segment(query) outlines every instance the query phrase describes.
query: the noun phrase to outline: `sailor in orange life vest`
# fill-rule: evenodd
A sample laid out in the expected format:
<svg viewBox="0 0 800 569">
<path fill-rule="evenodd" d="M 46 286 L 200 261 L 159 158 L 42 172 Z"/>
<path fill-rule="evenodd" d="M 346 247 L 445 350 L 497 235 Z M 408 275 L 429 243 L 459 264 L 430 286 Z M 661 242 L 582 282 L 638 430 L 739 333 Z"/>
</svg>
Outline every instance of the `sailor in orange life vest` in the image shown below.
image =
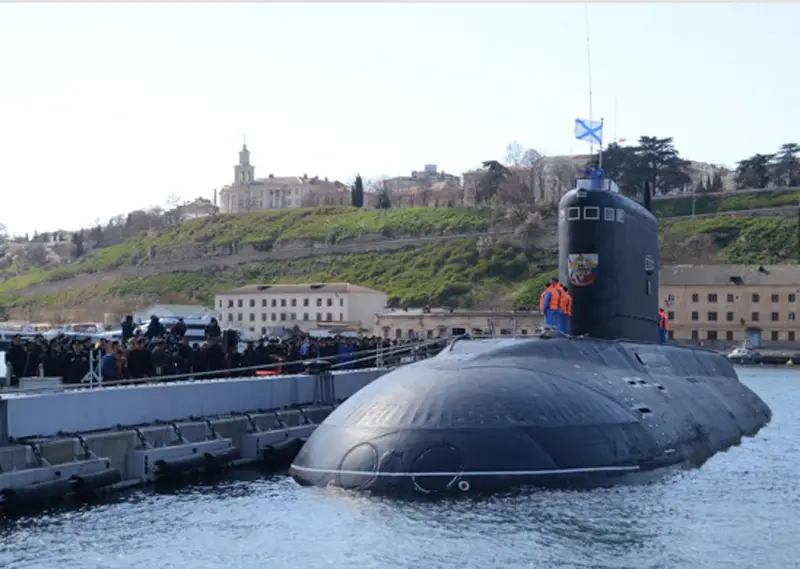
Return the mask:
<svg viewBox="0 0 800 569">
<path fill-rule="evenodd" d="M 658 315 L 659 341 L 662 345 L 666 343 L 668 334 L 669 326 L 669 319 L 663 308 L 659 308 Z"/>
<path fill-rule="evenodd" d="M 560 331 L 565 334 L 569 334 L 569 324 L 571 312 L 572 299 L 566 287 L 559 284 L 561 288 L 560 310 L 561 314 L 561 324 Z"/>
<path fill-rule="evenodd" d="M 568 327 L 568 322 L 564 316 L 563 310 L 565 307 L 567 292 L 560 284 L 557 278 L 553 278 L 540 297 L 540 310 L 543 312 L 546 326 L 557 328 L 561 332 L 567 333 Z"/>
</svg>

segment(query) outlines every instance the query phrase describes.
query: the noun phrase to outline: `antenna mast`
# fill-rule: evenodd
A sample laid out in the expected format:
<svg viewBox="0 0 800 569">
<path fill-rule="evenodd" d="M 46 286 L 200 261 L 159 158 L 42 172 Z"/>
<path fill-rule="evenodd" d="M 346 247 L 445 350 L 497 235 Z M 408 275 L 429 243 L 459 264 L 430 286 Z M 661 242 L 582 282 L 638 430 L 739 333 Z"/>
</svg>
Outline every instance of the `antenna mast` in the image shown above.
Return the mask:
<svg viewBox="0 0 800 569">
<path fill-rule="evenodd" d="M 586 37 L 587 59 L 588 81 L 589 109 L 589 118 L 590 124 L 592 124 L 593 118 L 592 91 L 591 55 L 590 44 L 589 25 L 588 4 L 584 4 L 585 12 L 585 21 Z M 593 155 L 593 143 L 590 143 L 590 155 Z"/>
</svg>

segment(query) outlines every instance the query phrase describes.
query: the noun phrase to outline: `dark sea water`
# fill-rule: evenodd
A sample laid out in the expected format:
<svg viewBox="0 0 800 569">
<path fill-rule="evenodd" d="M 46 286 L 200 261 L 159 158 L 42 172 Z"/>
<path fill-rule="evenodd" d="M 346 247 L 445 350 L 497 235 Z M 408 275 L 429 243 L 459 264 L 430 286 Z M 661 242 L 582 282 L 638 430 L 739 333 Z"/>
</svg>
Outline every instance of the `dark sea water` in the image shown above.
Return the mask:
<svg viewBox="0 0 800 569">
<path fill-rule="evenodd" d="M 647 484 L 577 492 L 534 492 L 509 498 L 438 503 L 398 502 L 350 495 L 339 491 L 301 488 L 285 477 L 266 479 L 252 472 L 221 484 L 188 488 L 169 495 L 139 490 L 119 496 L 113 503 L 13 521 L 0 528 L 0 567 L 19 569 L 256 569 L 312 569 L 341 566 L 356 569 L 553 568 L 785 569 L 800 568 L 800 370 L 740 370 L 741 377 L 773 407 L 774 421 L 755 438 L 713 458 L 699 470 L 672 473 Z"/>
</svg>

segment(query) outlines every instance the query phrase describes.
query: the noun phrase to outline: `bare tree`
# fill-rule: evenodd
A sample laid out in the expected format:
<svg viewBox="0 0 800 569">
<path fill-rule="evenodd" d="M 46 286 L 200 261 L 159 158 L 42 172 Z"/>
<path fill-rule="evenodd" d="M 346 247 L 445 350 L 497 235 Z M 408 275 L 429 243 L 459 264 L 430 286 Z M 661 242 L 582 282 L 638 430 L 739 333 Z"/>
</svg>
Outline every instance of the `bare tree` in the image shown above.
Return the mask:
<svg viewBox="0 0 800 569">
<path fill-rule="evenodd" d="M 7 241 L 9 237 L 9 234 L 7 226 L 4 223 L 0 222 L 0 243 L 3 243 Z"/>
<path fill-rule="evenodd" d="M 423 184 L 417 188 L 418 190 L 416 193 L 416 201 L 418 206 L 428 206 L 430 200 L 432 196 L 432 190 L 429 184 Z"/>
<path fill-rule="evenodd" d="M 519 142 L 515 140 L 508 144 L 506 148 L 505 160 L 505 164 L 509 166 L 528 166 L 533 164 L 539 160 L 542 157 L 540 153 L 534 149 L 525 147 Z"/>
<path fill-rule="evenodd" d="M 165 200 L 164 205 L 167 210 L 171 210 L 175 209 L 180 206 L 183 200 L 179 195 L 173 193 L 167 196 Z"/>
</svg>

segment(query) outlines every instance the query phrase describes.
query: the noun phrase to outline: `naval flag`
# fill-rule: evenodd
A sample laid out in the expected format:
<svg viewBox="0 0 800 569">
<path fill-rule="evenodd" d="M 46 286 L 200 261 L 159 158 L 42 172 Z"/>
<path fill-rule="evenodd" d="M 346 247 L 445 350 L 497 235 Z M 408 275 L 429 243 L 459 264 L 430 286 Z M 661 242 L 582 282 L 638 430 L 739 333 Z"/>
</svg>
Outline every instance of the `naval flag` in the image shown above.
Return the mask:
<svg viewBox="0 0 800 569">
<path fill-rule="evenodd" d="M 575 119 L 575 138 L 593 144 L 602 145 L 603 131 L 603 121 L 594 121 L 586 119 Z"/>
</svg>

